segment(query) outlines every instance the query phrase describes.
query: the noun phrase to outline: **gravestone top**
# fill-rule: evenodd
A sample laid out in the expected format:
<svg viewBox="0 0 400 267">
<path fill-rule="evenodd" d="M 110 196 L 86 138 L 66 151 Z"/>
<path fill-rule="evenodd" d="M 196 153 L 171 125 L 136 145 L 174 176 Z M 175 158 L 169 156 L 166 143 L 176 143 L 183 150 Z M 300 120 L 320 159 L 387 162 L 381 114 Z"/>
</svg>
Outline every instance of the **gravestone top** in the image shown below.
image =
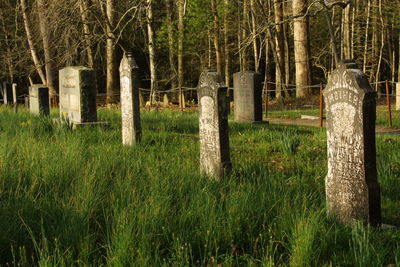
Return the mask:
<svg viewBox="0 0 400 267">
<path fill-rule="evenodd" d="M 198 90 L 205 90 L 203 93 L 215 94 L 218 91 L 214 88 L 227 88 L 224 82 L 220 73 L 215 71 L 215 69 L 208 69 L 204 71 L 203 71 L 200 76 L 198 86 L 197 85 Z M 214 90 L 209 91 L 211 90 L 209 89 L 214 89 Z"/>
<path fill-rule="evenodd" d="M 327 138 L 328 160 L 328 173 L 326 179 L 326 193 L 328 213 L 336 217 L 341 221 L 347 223 L 360 220 L 377 224 L 380 220 L 380 197 L 379 186 L 377 182 L 376 165 L 375 130 L 375 92 L 370 85 L 366 76 L 361 70 L 357 69 L 354 63 L 342 63 L 330 76 L 324 93 L 327 113 Z"/>
</svg>

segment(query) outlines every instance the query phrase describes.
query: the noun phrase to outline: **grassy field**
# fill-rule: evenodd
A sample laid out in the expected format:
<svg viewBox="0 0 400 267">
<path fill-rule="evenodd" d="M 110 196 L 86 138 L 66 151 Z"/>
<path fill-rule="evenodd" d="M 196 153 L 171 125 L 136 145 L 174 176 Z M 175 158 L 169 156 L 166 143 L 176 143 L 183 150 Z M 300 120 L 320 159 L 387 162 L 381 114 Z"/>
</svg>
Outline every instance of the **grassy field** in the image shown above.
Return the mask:
<svg viewBox="0 0 400 267">
<path fill-rule="evenodd" d="M 111 110 L 99 110 L 99 118 L 110 123 L 109 128 L 85 128 L 74 131 L 53 124 L 51 119 L 35 117 L 23 110 L 15 115 L 10 109 L 0 108 L 0 265 L 29 266 L 156 266 L 385 266 L 400 266 L 400 229 L 379 230 L 358 224 L 348 227 L 336 223 L 325 216 L 324 178 L 326 174 L 326 135 L 323 129 L 260 124 L 260 125 L 230 123 L 230 138 L 233 173 L 223 181 L 218 183 L 199 175 L 198 113 L 194 112 L 167 111 L 142 113 L 143 139 L 142 144 L 132 147 L 121 147 L 120 112 Z M 388 224 L 400 225 L 400 138 L 392 135 L 377 135 L 377 157 L 379 181 L 381 185 L 383 221 Z"/>
</svg>

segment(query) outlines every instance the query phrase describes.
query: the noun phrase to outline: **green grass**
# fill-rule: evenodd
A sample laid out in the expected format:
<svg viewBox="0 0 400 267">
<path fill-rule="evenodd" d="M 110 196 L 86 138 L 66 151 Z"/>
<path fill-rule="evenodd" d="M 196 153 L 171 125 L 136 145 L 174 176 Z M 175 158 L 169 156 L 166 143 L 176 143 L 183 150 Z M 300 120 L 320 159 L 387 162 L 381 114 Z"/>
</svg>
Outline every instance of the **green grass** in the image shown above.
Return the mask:
<svg viewBox="0 0 400 267">
<path fill-rule="evenodd" d="M 74 131 L 55 125 L 50 118 L 35 117 L 22 109 L 15 115 L 11 109 L 0 108 L 0 265 L 43 266 L 216 266 L 220 264 L 224 266 L 385 266 L 389 264 L 400 265 L 400 230 L 379 230 L 359 225 L 345 227 L 325 217 L 324 178 L 326 174 L 326 137 L 323 129 L 259 124 L 230 123 L 231 156 L 233 167 L 232 175 L 219 183 L 199 175 L 198 116 L 196 112 L 142 112 L 143 139 L 140 145 L 125 148 L 121 144 L 121 127 L 120 112 L 112 110 L 99 110 L 99 119 L 110 122 L 108 128 L 84 128 Z M 378 171 L 382 194 L 383 222 L 400 225 L 400 202 L 399 185 L 400 163 L 399 136 L 377 135 Z"/>
</svg>

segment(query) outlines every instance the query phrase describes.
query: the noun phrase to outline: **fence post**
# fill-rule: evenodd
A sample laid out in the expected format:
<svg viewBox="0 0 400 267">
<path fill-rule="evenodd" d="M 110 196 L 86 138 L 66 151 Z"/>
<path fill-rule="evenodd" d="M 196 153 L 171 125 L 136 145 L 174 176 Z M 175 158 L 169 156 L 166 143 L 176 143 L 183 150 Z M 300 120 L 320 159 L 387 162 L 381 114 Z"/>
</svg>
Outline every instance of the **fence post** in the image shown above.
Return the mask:
<svg viewBox="0 0 400 267">
<path fill-rule="evenodd" d="M 323 96 L 323 92 L 324 88 L 322 83 L 320 83 L 320 119 L 319 126 L 322 127 L 323 127 L 323 113 L 324 105 L 323 100 L 324 102 Z"/>
<path fill-rule="evenodd" d="M 391 106 L 391 101 L 389 93 L 389 84 L 388 80 L 385 81 L 386 85 L 386 99 L 388 111 L 388 114 L 389 126 L 392 127 L 392 123 Z"/>
</svg>

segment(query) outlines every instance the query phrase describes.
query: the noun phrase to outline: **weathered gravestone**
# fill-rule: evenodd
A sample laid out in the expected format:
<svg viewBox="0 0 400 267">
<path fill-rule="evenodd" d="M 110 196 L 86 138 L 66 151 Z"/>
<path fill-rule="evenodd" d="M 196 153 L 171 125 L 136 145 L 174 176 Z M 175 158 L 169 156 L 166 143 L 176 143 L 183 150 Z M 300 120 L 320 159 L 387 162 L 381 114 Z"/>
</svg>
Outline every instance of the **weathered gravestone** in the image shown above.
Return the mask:
<svg viewBox="0 0 400 267">
<path fill-rule="evenodd" d="M 46 116 L 50 114 L 49 99 L 49 91 L 47 86 L 40 84 L 35 84 L 29 87 L 29 108 L 31 113 L 38 115 L 44 115 Z"/>
<path fill-rule="evenodd" d="M 67 120 L 71 125 L 76 125 L 88 123 L 92 123 L 97 121 L 96 98 L 96 92 L 94 70 L 85 67 L 77 66 L 67 67 L 59 71 L 59 83 L 60 113 L 60 117 Z"/>
<path fill-rule="evenodd" d="M 324 94 L 327 114 L 327 139 L 328 161 L 328 172 L 325 183 L 328 214 L 336 218 L 343 223 L 350 223 L 356 221 L 370 222 L 373 226 L 379 224 L 381 219 L 380 206 L 380 190 L 377 181 L 375 137 L 375 128 L 376 110 L 375 93 L 371 87 L 366 76 L 352 63 L 342 64 L 330 75 Z"/>
<path fill-rule="evenodd" d="M 3 96 L 3 103 L 7 105 L 12 105 L 13 103 L 13 99 L 12 84 L 9 83 L 5 81 L 6 82 L 3 82 L 2 90 Z"/>
<path fill-rule="evenodd" d="M 262 122 L 262 82 L 261 75 L 257 73 L 250 71 L 245 71 L 243 72 L 239 72 L 234 74 L 233 78 L 234 84 L 234 115 L 235 121 L 250 122 Z"/>
<path fill-rule="evenodd" d="M 226 93 L 227 89 L 222 79 L 221 74 L 212 70 L 207 70 L 202 73 L 200 77 L 198 86 L 199 120 L 200 152 L 200 171 L 202 174 L 213 178 L 219 180 L 225 175 L 229 173 L 231 168 L 229 145 L 228 123 L 226 105 Z"/>
<path fill-rule="evenodd" d="M 140 142 L 141 136 L 140 106 L 139 93 L 139 86 L 138 67 L 131 53 L 126 53 L 121 61 L 119 70 L 120 72 L 121 100 L 122 122 L 122 143 L 125 145 L 131 145 Z"/>
</svg>

